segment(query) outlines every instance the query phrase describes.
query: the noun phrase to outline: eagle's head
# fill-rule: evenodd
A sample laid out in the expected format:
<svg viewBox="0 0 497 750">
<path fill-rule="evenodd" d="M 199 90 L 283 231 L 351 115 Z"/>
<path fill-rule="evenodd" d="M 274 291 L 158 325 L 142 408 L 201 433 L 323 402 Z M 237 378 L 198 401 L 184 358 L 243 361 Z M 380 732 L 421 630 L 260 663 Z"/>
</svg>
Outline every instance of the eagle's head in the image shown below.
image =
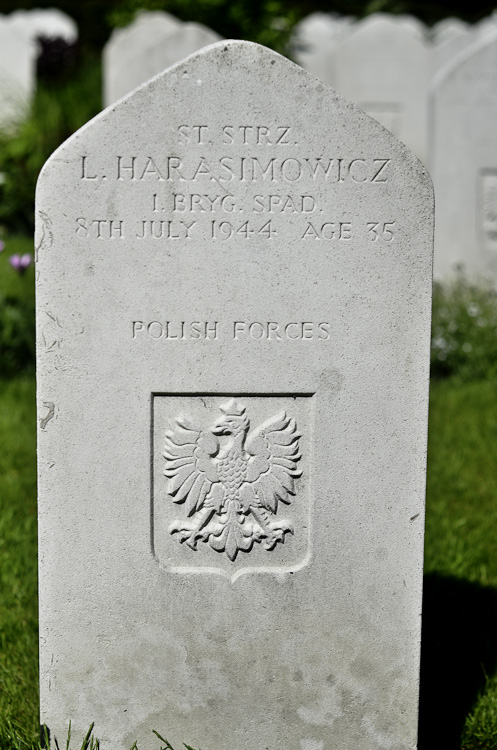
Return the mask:
<svg viewBox="0 0 497 750">
<path fill-rule="evenodd" d="M 220 406 L 220 410 L 223 412 L 223 416 L 216 421 L 211 429 L 215 435 L 236 435 L 242 432 L 246 432 L 249 427 L 249 420 L 245 413 L 246 409 L 235 401 L 235 399 L 232 399 L 224 405 Z"/>
</svg>

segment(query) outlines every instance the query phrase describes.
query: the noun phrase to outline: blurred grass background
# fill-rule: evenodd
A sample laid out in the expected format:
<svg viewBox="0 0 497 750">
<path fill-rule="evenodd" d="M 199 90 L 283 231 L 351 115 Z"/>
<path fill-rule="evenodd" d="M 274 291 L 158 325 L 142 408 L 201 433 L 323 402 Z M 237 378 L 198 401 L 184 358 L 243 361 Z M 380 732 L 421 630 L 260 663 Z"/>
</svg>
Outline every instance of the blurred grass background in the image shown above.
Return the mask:
<svg viewBox="0 0 497 750">
<path fill-rule="evenodd" d="M 98 0 L 79 2 L 59 0 L 56 5 L 76 19 L 80 28 L 80 41 L 74 49 L 48 48 L 39 65 L 38 88 L 30 109 L 21 119 L 15 134 L 0 134 L 0 238 L 6 245 L 0 256 L 0 750 L 33 750 L 38 746 L 37 585 L 34 341 L 34 271 L 31 265 L 22 276 L 8 263 L 11 255 L 33 254 L 34 190 L 39 170 L 52 151 L 73 132 L 101 110 L 100 50 L 114 25 L 127 23 L 138 6 L 167 10 L 180 18 L 204 23 L 227 37 L 251 39 L 285 52 L 294 22 L 315 9 L 362 16 L 374 11 L 411 12 L 430 24 L 452 14 L 474 21 L 493 11 L 493 5 L 477 0 L 469 6 L 462 0 L 447 0 L 435 3 L 394 0 L 286 2 L 279 0 L 159 0 L 109 0 L 104 8 Z M 462 272 L 452 285 L 435 286 L 431 360 L 432 366 L 429 439 L 419 750 L 497 750 L 497 295 L 487 284 L 468 284 Z M 50 7 L 54 2 L 0 0 L 3 14 L 21 7 Z M 166 735 L 168 727 L 156 727 Z"/>
</svg>

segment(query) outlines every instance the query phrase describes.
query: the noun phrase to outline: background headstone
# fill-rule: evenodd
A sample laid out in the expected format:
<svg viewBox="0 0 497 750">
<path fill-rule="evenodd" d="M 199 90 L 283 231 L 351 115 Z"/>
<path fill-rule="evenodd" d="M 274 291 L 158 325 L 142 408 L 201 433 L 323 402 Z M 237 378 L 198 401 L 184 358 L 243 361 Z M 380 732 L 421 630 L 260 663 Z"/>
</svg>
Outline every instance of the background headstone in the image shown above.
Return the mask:
<svg viewBox="0 0 497 750">
<path fill-rule="evenodd" d="M 427 91 L 429 76 L 429 51 L 423 36 L 423 26 L 413 18 L 395 18 L 381 14 L 376 14 L 357 23 L 336 50 L 336 89 L 355 102 L 392 132 L 410 148 L 425 162 L 427 158 Z"/>
<path fill-rule="evenodd" d="M 352 19 L 324 13 L 314 13 L 302 20 L 295 28 L 292 38 L 293 59 L 306 70 L 330 85 L 335 85 L 335 54 L 337 43 L 352 28 Z"/>
<path fill-rule="evenodd" d="M 46 9 L 19 10 L 13 13 L 9 17 L 16 28 L 19 28 L 28 34 L 33 43 L 36 43 L 36 38 L 41 37 L 52 39 L 62 39 L 69 43 L 74 43 L 78 37 L 78 29 L 74 20 L 58 9 L 54 8 Z"/>
<path fill-rule="evenodd" d="M 412 748 L 416 745 L 428 387 L 433 197 L 429 176 L 414 156 L 375 121 L 290 61 L 249 42 L 222 42 L 188 58 L 97 117 L 62 146 L 43 168 L 37 191 L 37 278 L 41 715 L 54 741 L 64 742 L 70 718 L 75 742 L 93 721 L 103 749 L 156 748 L 155 728 L 175 746 L 185 742 L 205 750 L 273 748 L 320 750 L 331 746 L 357 750 Z"/>
<path fill-rule="evenodd" d="M 432 34 L 432 75 L 434 75 L 446 65 L 451 62 L 470 45 L 474 43 L 476 37 L 475 28 L 457 18 L 448 18 L 440 22 L 433 27 Z"/>
<path fill-rule="evenodd" d="M 462 266 L 473 277 L 483 275 L 495 280 L 497 272 L 497 138 L 495 124 L 497 120 L 497 33 L 487 35 L 464 53 L 436 79 L 432 90 L 433 136 L 431 151 L 432 174 L 436 192 L 436 231 L 434 271 L 437 278 L 443 278 L 453 273 L 457 266 Z"/>
<path fill-rule="evenodd" d="M 131 32 L 120 31 L 117 40 L 112 37 L 104 51 L 104 105 L 108 106 L 141 84 L 190 54 L 221 39 L 219 35 L 206 27 L 196 23 L 181 23 L 167 14 L 153 13 L 140 15 L 131 39 Z M 151 34 L 151 24 L 157 15 L 159 22 Z"/>
<path fill-rule="evenodd" d="M 17 11 L 9 15 L 0 15 L 0 128 L 10 130 L 26 115 L 35 89 L 36 67 L 36 59 L 41 49 L 38 40 L 40 36 L 51 39 L 59 38 L 71 43 L 77 39 L 78 31 L 75 22 L 67 15 L 56 9 L 35 9 Z"/>
<path fill-rule="evenodd" d="M 104 107 L 109 105 L 155 74 L 156 71 L 148 75 L 148 70 L 132 70 L 134 62 L 148 46 L 164 41 L 168 36 L 181 27 L 182 23 L 172 15 L 162 11 L 140 12 L 134 21 L 126 27 L 115 29 L 103 51 L 103 67 Z"/>
<path fill-rule="evenodd" d="M 34 88 L 36 50 L 34 46 L 28 29 L 24 29 L 15 24 L 10 16 L 0 16 L 0 129 L 10 128 L 21 119 L 27 110 Z"/>
<path fill-rule="evenodd" d="M 494 12 L 477 23 L 474 27 L 477 34 L 482 40 L 486 34 L 491 34 L 497 32 L 497 11 L 494 10 Z"/>
</svg>

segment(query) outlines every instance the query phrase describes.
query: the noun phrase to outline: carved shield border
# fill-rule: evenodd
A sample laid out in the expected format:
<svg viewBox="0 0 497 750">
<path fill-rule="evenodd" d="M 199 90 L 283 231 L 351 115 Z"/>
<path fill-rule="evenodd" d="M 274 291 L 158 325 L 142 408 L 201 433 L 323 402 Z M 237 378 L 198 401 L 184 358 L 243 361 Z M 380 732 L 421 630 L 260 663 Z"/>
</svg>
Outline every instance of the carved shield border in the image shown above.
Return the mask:
<svg viewBox="0 0 497 750">
<path fill-rule="evenodd" d="M 312 445 L 314 418 L 314 393 L 225 393 L 219 394 L 151 393 L 151 538 L 152 552 L 158 564 L 169 572 L 182 573 L 218 574 L 235 580 L 241 575 L 251 573 L 293 573 L 306 566 L 311 558 L 311 537 L 312 515 L 311 493 L 312 483 Z M 269 550 L 266 537 L 255 542 L 249 551 L 240 550 L 233 561 L 224 552 L 216 551 L 207 542 L 200 540 L 194 549 L 180 540 L 178 535 L 169 530 L 182 519 L 189 518 L 183 502 L 174 502 L 174 498 L 168 494 L 168 478 L 163 474 L 167 462 L 163 455 L 164 451 L 166 432 L 178 430 L 177 419 L 183 416 L 190 425 L 210 432 L 213 425 L 223 414 L 221 407 L 233 399 L 245 409 L 245 414 L 250 422 L 247 437 L 262 424 L 285 412 L 288 418 L 296 421 L 300 456 L 298 465 L 301 475 L 295 478 L 294 495 L 288 497 L 290 504 L 279 502 L 277 510 L 270 520 L 286 521 L 291 530 Z M 228 446 L 229 437 L 219 436 L 221 450 Z M 201 520 L 201 513 L 192 515 Z"/>
</svg>

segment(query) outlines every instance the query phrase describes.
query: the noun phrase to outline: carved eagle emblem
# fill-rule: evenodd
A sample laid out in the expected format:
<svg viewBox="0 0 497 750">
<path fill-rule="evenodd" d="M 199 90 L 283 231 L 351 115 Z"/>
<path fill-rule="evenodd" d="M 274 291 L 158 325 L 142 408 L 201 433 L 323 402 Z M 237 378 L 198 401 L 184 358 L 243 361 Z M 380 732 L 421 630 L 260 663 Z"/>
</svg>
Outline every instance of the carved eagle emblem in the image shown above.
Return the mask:
<svg viewBox="0 0 497 750">
<path fill-rule="evenodd" d="M 167 431 L 163 456 L 166 463 L 164 474 L 168 478 L 167 491 L 173 501 L 184 505 L 187 517 L 173 522 L 168 531 L 195 551 L 199 542 L 207 543 L 214 550 L 225 553 L 232 562 L 240 551 L 249 552 L 255 543 L 261 543 L 268 550 L 285 541 L 285 534 L 294 532 L 291 522 L 276 518 L 279 502 L 289 504 L 295 492 L 294 480 L 302 474 L 297 464 L 301 456 L 299 449 L 299 435 L 294 418 L 288 418 L 284 411 L 265 422 L 249 434 L 250 422 L 243 405 L 232 399 L 220 408 L 223 414 L 207 431 L 193 425 L 188 418 L 181 416 L 176 419 L 177 428 Z M 221 443 L 218 436 L 227 437 Z"/>
</svg>

